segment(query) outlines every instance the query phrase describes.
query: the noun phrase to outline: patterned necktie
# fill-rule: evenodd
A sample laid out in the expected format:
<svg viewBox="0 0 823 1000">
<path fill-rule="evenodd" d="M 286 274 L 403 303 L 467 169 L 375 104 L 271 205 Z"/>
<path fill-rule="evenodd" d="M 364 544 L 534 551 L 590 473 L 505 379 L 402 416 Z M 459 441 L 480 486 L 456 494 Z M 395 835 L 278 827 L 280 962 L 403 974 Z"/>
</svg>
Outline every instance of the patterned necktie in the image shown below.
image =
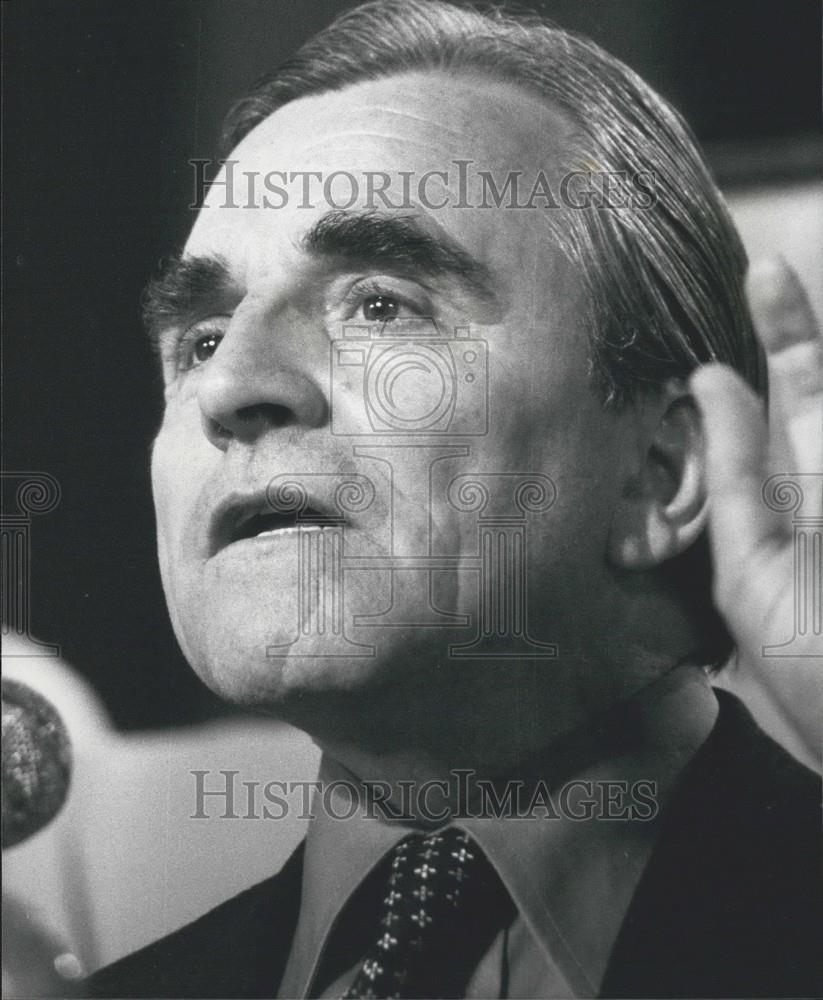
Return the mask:
<svg viewBox="0 0 823 1000">
<path fill-rule="evenodd" d="M 463 831 L 451 828 L 429 835 L 413 834 L 403 839 L 390 854 L 389 878 L 377 935 L 343 1000 L 357 998 L 462 997 L 471 974 L 498 931 L 510 921 L 514 911 L 510 898 L 482 851 Z"/>
</svg>

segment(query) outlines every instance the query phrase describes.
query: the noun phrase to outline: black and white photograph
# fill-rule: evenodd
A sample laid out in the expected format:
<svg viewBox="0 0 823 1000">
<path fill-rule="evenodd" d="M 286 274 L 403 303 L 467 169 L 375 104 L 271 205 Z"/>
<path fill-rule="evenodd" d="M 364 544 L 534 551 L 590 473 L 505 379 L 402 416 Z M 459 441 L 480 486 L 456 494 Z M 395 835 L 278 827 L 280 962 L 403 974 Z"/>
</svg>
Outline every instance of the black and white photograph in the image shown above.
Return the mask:
<svg viewBox="0 0 823 1000">
<path fill-rule="evenodd" d="M 812 0 L 4 0 L 2 123 L 2 998 L 544 998 L 823 998 L 823 4 Z"/>
</svg>

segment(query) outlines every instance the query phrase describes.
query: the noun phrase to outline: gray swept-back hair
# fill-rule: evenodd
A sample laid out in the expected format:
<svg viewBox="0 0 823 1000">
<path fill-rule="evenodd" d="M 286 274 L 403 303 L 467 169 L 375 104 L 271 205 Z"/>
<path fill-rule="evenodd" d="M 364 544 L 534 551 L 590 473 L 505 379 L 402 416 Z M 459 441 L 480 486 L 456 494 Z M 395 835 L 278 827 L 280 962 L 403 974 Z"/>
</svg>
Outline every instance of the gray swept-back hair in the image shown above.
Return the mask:
<svg viewBox="0 0 823 1000">
<path fill-rule="evenodd" d="M 234 105 L 225 119 L 221 146 L 226 156 L 254 127 L 283 105 L 302 97 L 340 89 L 364 81 L 427 70 L 498 80 L 516 85 L 546 101 L 570 122 L 581 167 L 632 177 L 642 174 L 653 179 L 654 204 L 647 208 L 597 208 L 562 211 L 552 229 L 585 286 L 592 379 L 605 405 L 620 408 L 671 378 L 685 379 L 698 364 L 721 360 L 739 372 L 758 393 L 766 395 L 766 362 L 754 334 L 744 292 L 746 254 L 721 196 L 707 170 L 691 132 L 678 113 L 629 68 L 587 38 L 558 28 L 536 15 L 456 5 L 435 0 L 373 0 L 342 14 Z M 691 549 L 664 567 L 664 585 L 677 592 L 701 627 L 700 656 L 718 667 L 731 651 L 732 641 L 711 602 L 711 568 L 706 534 Z"/>
<path fill-rule="evenodd" d="M 651 177 L 654 204 L 649 208 L 596 208 L 563 211 L 563 224 L 552 228 L 585 285 L 592 374 L 606 404 L 619 406 L 672 377 L 685 378 L 698 364 L 718 360 L 733 366 L 761 395 L 766 389 L 765 363 L 753 332 L 743 290 L 746 256 L 726 207 L 703 162 L 690 131 L 677 112 L 630 69 L 587 38 L 556 27 L 536 16 L 493 9 L 487 12 L 433 0 L 375 0 L 344 13 L 235 104 L 225 119 L 222 146 L 225 154 L 269 114 L 295 99 L 405 72 L 425 70 L 467 74 L 514 83 L 558 108 L 572 124 L 581 162 L 606 173 Z"/>
</svg>

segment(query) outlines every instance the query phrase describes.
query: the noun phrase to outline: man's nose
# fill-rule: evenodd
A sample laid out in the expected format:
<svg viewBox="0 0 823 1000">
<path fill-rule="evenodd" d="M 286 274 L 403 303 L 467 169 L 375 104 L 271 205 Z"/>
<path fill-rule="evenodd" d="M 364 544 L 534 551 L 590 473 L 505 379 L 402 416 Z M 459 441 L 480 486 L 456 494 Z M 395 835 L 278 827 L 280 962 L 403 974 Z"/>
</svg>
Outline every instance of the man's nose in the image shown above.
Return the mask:
<svg viewBox="0 0 823 1000">
<path fill-rule="evenodd" d="M 309 368 L 307 352 L 299 350 L 299 333 L 293 332 L 289 339 L 289 350 L 284 350 L 283 337 L 271 330 L 244 323 L 242 327 L 230 327 L 213 355 L 203 366 L 198 393 L 204 432 L 212 444 L 224 451 L 232 441 L 251 443 L 267 432 L 288 426 L 319 427 L 328 421 L 329 409 L 327 398 Z"/>
</svg>

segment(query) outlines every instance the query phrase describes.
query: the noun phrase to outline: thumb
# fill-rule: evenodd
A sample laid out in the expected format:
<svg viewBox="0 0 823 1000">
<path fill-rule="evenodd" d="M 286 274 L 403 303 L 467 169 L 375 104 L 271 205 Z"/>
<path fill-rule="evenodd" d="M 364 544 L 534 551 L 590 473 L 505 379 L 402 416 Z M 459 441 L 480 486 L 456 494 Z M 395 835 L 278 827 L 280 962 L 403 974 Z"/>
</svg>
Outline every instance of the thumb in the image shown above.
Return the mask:
<svg viewBox="0 0 823 1000">
<path fill-rule="evenodd" d="M 690 378 L 690 387 L 697 401 L 703 420 L 706 445 L 706 471 L 709 499 L 712 544 L 718 576 L 722 577 L 729 571 L 736 571 L 775 535 L 775 523 L 760 494 L 766 478 L 768 435 L 763 404 L 750 387 L 729 367 L 719 364 L 701 366 Z"/>
</svg>

